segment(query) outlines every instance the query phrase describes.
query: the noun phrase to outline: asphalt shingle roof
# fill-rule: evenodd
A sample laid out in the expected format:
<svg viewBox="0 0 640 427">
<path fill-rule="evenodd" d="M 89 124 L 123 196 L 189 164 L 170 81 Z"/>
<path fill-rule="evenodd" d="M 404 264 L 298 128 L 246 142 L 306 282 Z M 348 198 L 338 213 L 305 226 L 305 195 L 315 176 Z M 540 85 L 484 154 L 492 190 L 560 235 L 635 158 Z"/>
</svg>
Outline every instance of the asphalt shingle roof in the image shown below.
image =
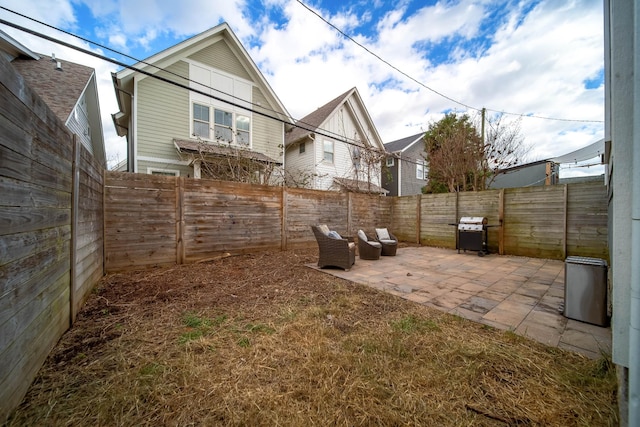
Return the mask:
<svg viewBox="0 0 640 427">
<path fill-rule="evenodd" d="M 40 54 L 40 60 L 17 58 L 10 63 L 22 75 L 26 82 L 43 100 L 63 123 L 66 123 L 94 71 L 92 68 L 78 64 L 58 59 L 54 61 L 48 56 Z M 56 61 L 61 62 L 61 70 L 56 69 Z"/>
<path fill-rule="evenodd" d="M 297 141 L 311 134 L 318 129 L 347 98 L 356 88 L 352 88 L 316 110 L 296 122 L 305 128 L 295 127 L 285 135 L 285 144 L 289 144 Z"/>
<path fill-rule="evenodd" d="M 422 131 L 421 133 L 390 142 L 384 144 L 387 151 L 391 153 L 404 150 L 406 148 L 417 139 L 425 134 Z"/>
</svg>

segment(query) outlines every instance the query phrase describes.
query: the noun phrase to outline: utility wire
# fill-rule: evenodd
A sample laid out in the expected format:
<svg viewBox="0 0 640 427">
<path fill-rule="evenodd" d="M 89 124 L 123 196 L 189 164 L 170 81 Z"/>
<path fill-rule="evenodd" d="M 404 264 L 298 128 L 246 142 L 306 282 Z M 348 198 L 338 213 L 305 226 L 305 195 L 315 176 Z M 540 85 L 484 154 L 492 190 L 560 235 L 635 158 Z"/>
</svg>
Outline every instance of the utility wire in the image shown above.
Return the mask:
<svg viewBox="0 0 640 427">
<path fill-rule="evenodd" d="M 310 12 L 314 14 L 328 25 L 333 28 L 344 37 L 354 43 L 358 46 L 377 59 L 417 84 L 426 89 L 456 104 L 463 106 L 468 109 L 481 112 L 482 108 L 474 107 L 452 98 L 432 88 L 401 70 L 389 62 L 378 55 L 346 33 L 303 2 L 302 0 L 297 0 L 297 2 Z M 591 120 L 573 119 L 557 118 L 502 111 L 488 108 L 484 108 L 488 111 L 494 112 L 502 114 L 557 121 L 593 123 L 603 123 L 603 120 Z"/>
<path fill-rule="evenodd" d="M 159 67 L 154 64 L 147 62 L 91 40 L 51 25 L 7 8 L 0 5 L 0 9 L 7 11 L 44 26 L 73 37 L 90 44 L 112 52 L 132 60 L 139 64 L 143 64 L 156 70 L 161 71 L 192 83 L 196 83 L 199 85 L 215 91 L 225 96 L 230 97 L 243 102 L 248 103 L 255 107 L 259 107 L 275 114 L 282 114 L 271 109 L 243 99 L 215 88 L 196 82 L 189 78 L 169 70 Z M 336 135 L 332 138 L 338 138 L 344 136 L 325 129 L 326 133 Z M 307 125 L 313 127 L 311 124 L 292 118 L 291 119 L 303 125 Z M 122 65 L 118 63 L 115 65 Z"/>
<path fill-rule="evenodd" d="M 60 45 L 119 66 L 175 86 L 216 100 L 235 107 L 243 109 L 264 117 L 314 133 L 351 146 L 362 148 L 355 139 L 348 138 L 344 136 L 312 126 L 301 121 L 292 122 L 252 108 L 248 108 L 237 103 L 172 80 L 167 78 L 120 61 L 66 42 L 38 32 L 0 18 L 0 23 Z M 367 150 L 383 155 L 388 155 L 385 149 L 381 150 L 370 145 Z M 171 73 L 182 79 L 189 80 L 183 76 Z M 267 110 L 279 114 L 281 114 L 272 110 Z M 1 9 L 9 10 L 1 6 Z M 158 69 L 164 71 L 162 68 L 156 67 Z M 289 117 L 290 121 L 295 119 Z M 113 49 L 105 48 L 109 50 Z M 241 98 L 233 97 L 237 99 Z"/>
</svg>

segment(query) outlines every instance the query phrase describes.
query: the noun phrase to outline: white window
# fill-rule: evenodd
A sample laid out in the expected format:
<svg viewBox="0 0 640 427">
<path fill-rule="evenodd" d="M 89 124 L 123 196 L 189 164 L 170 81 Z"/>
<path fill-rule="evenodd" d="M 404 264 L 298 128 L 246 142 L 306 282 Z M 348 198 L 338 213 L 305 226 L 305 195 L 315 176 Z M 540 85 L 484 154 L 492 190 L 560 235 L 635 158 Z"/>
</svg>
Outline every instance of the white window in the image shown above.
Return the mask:
<svg viewBox="0 0 640 427">
<path fill-rule="evenodd" d="M 386 166 L 389 167 L 393 167 L 394 165 L 394 157 L 393 157 L 390 156 L 386 158 Z"/>
<path fill-rule="evenodd" d="M 220 141 L 229 142 L 233 142 L 233 114 L 229 112 L 217 109 L 214 109 L 214 139 Z"/>
<path fill-rule="evenodd" d="M 334 159 L 334 146 L 333 141 L 329 140 L 324 140 L 323 148 L 324 150 L 323 159 L 326 161 L 333 163 Z"/>
<path fill-rule="evenodd" d="M 153 168 L 147 168 L 147 173 L 150 174 L 154 175 L 173 176 L 180 176 L 180 174 L 178 170 L 167 169 Z"/>
<path fill-rule="evenodd" d="M 426 180 L 428 177 L 428 169 L 425 160 L 417 160 L 416 165 L 416 178 L 422 180 Z"/>
<path fill-rule="evenodd" d="M 305 146 L 305 142 L 301 142 L 299 146 L 299 154 L 301 154 L 305 153 L 306 148 Z"/>
<path fill-rule="evenodd" d="M 203 139 L 236 144 L 246 146 L 251 145 L 251 112 L 248 110 L 251 106 L 253 86 L 251 82 L 239 79 L 235 76 L 189 60 L 190 66 L 190 87 L 197 90 L 190 93 L 192 105 L 192 135 Z M 224 101 L 232 101 L 235 105 L 230 105 Z M 216 99 L 212 99 L 209 95 L 215 95 Z"/>
<path fill-rule="evenodd" d="M 204 105 L 193 103 L 193 135 L 204 138 L 209 138 L 210 121 L 209 116 L 209 107 Z"/>
<path fill-rule="evenodd" d="M 236 129 L 237 143 L 243 145 L 250 145 L 250 121 L 249 117 L 236 114 Z"/>
</svg>

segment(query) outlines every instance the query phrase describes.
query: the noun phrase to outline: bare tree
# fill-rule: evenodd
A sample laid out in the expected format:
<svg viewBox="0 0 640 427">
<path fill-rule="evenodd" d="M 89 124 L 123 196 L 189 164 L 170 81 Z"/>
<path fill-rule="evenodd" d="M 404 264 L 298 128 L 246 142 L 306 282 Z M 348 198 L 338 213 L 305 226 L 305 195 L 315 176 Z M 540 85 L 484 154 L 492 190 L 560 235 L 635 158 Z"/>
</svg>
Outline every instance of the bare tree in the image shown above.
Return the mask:
<svg viewBox="0 0 640 427">
<path fill-rule="evenodd" d="M 531 144 L 526 144 L 524 136 L 521 133 L 521 117 L 512 121 L 506 121 L 504 114 L 497 114 L 490 116 L 483 114 L 478 118 L 484 121 L 485 136 L 484 141 L 484 157 L 481 166 L 480 176 L 484 184 L 483 188 L 489 188 L 494 180 L 499 171 L 524 163 L 532 148 Z M 482 128 L 482 121 L 479 126 Z"/>
</svg>

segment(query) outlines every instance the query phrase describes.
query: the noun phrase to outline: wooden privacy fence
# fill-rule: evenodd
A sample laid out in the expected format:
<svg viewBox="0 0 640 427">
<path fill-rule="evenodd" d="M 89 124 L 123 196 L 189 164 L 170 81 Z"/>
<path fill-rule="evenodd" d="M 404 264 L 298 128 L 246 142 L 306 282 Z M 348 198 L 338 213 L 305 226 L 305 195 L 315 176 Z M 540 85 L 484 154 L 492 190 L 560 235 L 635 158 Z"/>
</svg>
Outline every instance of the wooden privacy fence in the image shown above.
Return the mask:
<svg viewBox="0 0 640 427">
<path fill-rule="evenodd" d="M 184 178 L 112 172 L 107 172 L 105 180 L 105 246 L 107 271 L 113 271 L 189 262 L 210 258 L 225 252 L 236 253 L 264 250 L 294 249 L 316 244 L 309 225 L 325 223 L 343 235 L 355 235 L 358 229 L 372 230 L 376 227 L 389 227 L 401 240 L 433 246 L 455 248 L 456 227 L 452 226 L 462 216 L 486 216 L 490 223 L 489 246 L 491 251 L 506 254 L 559 259 L 572 255 L 593 256 L 608 258 L 606 186 L 595 183 L 449 194 L 390 197 L 255 185 Z"/>
<path fill-rule="evenodd" d="M 0 424 L 21 401 L 45 359 L 64 332 L 69 328 L 88 293 L 103 275 L 103 169 L 14 70 L 0 54 Z"/>
</svg>

